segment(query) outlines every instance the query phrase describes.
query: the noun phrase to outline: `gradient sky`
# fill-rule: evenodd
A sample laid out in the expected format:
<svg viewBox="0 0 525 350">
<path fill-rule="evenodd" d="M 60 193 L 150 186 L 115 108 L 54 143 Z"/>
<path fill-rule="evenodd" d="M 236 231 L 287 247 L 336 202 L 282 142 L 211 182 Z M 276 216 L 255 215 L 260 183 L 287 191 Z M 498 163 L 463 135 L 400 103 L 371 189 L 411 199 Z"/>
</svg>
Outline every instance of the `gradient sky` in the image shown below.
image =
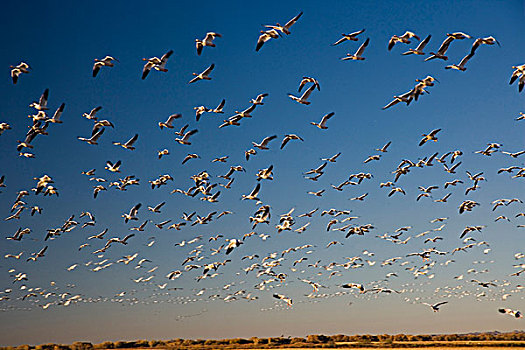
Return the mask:
<svg viewBox="0 0 525 350">
<path fill-rule="evenodd" d="M 18 190 L 35 187 L 34 177 L 50 174 L 61 195 L 57 198 L 29 195 L 24 201 L 44 208 L 43 215 L 31 217 L 25 210 L 20 220 L 1 221 L 2 237 L 10 236 L 20 227 L 31 227 L 32 233 L 20 242 L 4 240 L 0 247 L 0 289 L 11 299 L 0 301 L 0 345 L 132 339 L 210 338 L 348 333 L 433 333 L 523 329 L 522 322 L 497 313 L 498 306 L 524 310 L 523 295 L 517 287 L 524 277 L 512 277 L 515 253 L 523 251 L 524 218 L 514 218 L 525 206 L 517 203 L 492 211 L 491 201 L 500 198 L 525 198 L 524 179 L 496 173 L 499 168 L 512 165 L 523 167 L 525 156 L 515 159 L 501 153 L 486 157 L 473 153 L 491 142 L 503 143 L 502 150 L 515 152 L 525 149 L 524 122 L 514 120 L 525 107 L 525 94 L 508 85 L 513 65 L 525 63 L 524 1 L 388 2 L 340 1 L 327 5 L 312 1 L 249 4 L 243 1 L 186 3 L 172 2 L 149 5 L 133 1 L 108 3 L 96 8 L 91 4 L 31 1 L 22 5 L 15 2 L 5 3 L 1 17 L 4 52 L 0 59 L 5 75 L 0 81 L 0 122 L 8 122 L 12 128 L 0 136 L 0 175 L 5 175 L 7 187 L 0 194 L 0 214 L 7 217 Z M 144 205 L 139 212 L 140 221 L 180 220 L 183 211 L 201 214 L 229 209 L 236 214 L 178 231 L 155 228 L 151 223 L 126 246 L 112 246 L 102 259 L 90 253 L 104 244 L 91 241 L 92 247 L 77 251 L 89 236 L 109 227 L 107 237 L 124 237 L 131 226 L 119 216 L 140 201 Z M 453 41 L 448 52 L 449 60 L 424 62 L 422 57 L 399 55 L 412 45 L 397 45 L 390 53 L 386 48 L 390 36 L 410 30 L 423 37 L 433 34 L 426 51 L 436 50 L 448 32 L 461 31 L 476 37 L 495 36 L 502 47 L 482 45 L 463 73 L 444 69 L 445 64 L 458 63 L 470 49 L 473 40 Z M 329 218 L 316 215 L 305 233 L 276 232 L 279 215 L 295 207 L 295 216 L 318 207 L 352 210 L 359 224 L 374 224 L 373 232 L 344 239 L 344 233 L 324 230 Z M 275 180 L 262 182 L 261 201 L 272 206 L 272 224 L 258 226 L 256 232 L 270 234 L 268 241 L 253 236 L 231 254 L 208 255 L 223 242 L 208 242 L 208 237 L 220 233 L 226 238 L 240 238 L 252 229 L 248 219 L 259 206 L 239 199 L 256 185 L 255 172 L 273 163 Z M 416 278 L 404 268 L 424 265 L 418 257 L 405 258 L 406 254 L 430 247 L 423 239 L 439 234 L 445 238 L 434 246 L 448 252 L 464 244 L 458 237 L 466 225 L 486 225 L 481 234 L 471 234 L 477 241 L 488 240 L 491 251 L 484 255 L 482 246 L 453 255 L 435 257 L 434 278 Z M 32 111 L 28 105 L 48 87 L 50 112 L 65 101 L 64 124 L 49 126 L 49 136 L 39 136 L 34 142 L 35 159 L 19 158 L 15 142 L 24 138 Z M 462 165 L 455 176 L 445 173 L 441 165 L 413 170 L 397 182 L 408 194 L 387 197 L 388 191 L 378 183 L 393 180 L 392 172 L 403 158 L 414 161 L 437 152 L 441 154 L 460 149 Z M 169 192 L 174 189 L 191 187 L 190 176 L 206 169 L 218 183 L 231 165 L 243 165 L 247 173 L 237 173 L 231 190 L 220 189 L 219 203 L 213 204 Z M 305 250 L 289 254 L 275 271 L 288 273 L 287 281 L 262 292 L 252 287 L 262 279 L 241 270 L 265 256 L 304 244 L 316 245 L 310 255 Z M 181 278 L 168 282 L 166 273 L 182 268 L 181 263 L 196 244 L 204 244 L 202 263 L 230 259 L 217 278 L 195 282 L 202 269 L 185 272 Z M 152 261 L 147 267 L 159 266 L 151 283 L 133 283 L 132 278 L 151 275 L 131 265 L 116 264 L 95 274 L 84 262 L 113 261 L 136 252 Z M 329 279 L 329 271 L 307 268 L 307 264 L 321 259 L 321 265 L 359 255 L 365 249 L 374 252 L 375 266 L 340 271 L 340 275 Z M 93 200 L 91 181 L 79 172 L 91 169 L 110 181 L 133 173 L 142 183 L 123 192 L 113 188 Z M 96 216 L 96 227 L 78 228 L 44 244 L 45 229 L 59 227 L 71 215 L 89 210 Z M 92 123 L 81 116 L 96 106 L 104 106 L 99 117 L 113 121 L 115 129 L 108 128 L 96 147 L 77 141 L 77 137 L 90 135 Z M 417 102 L 380 110 L 396 94 L 404 93 L 429 74 L 440 80 Z M 254 51 L 261 25 L 285 22 L 303 10 L 304 14 L 285 37 L 267 42 L 259 52 Z M 80 302 L 43 308 L 46 298 L 19 300 L 26 293 L 20 286 L 81 295 Z M 188 147 L 174 143 L 173 130 L 159 130 L 157 123 L 173 113 L 182 113 L 184 119 L 175 121 L 175 129 L 187 123 L 199 130 Z M 218 125 L 260 93 L 270 94 L 241 127 L 217 129 Z M 289 99 L 304 75 L 318 78 L 322 89 L 311 94 L 311 105 L 303 106 Z M 144 57 L 160 56 L 173 48 L 167 73 L 152 71 L 145 81 L 140 80 Z M 386 286 L 404 292 L 398 295 L 347 293 L 339 286 L 349 282 Z M 336 164 L 329 164 L 318 183 L 303 179 L 302 173 L 323 163 L 320 158 L 343 152 Z M 373 173 L 374 179 L 338 192 L 329 187 L 360 171 Z M 408 245 L 397 245 L 375 237 L 410 224 Z M 448 204 L 416 199 L 419 186 L 440 185 L 432 199 L 453 192 Z M 196 56 L 194 40 L 210 31 L 221 33 L 214 48 L 205 47 L 202 56 Z M 246 161 L 243 152 L 266 136 L 279 135 L 267 150 Z M 113 69 L 103 68 L 95 80 L 91 76 L 92 61 L 109 54 L 120 60 Z M 464 171 L 484 172 L 487 179 L 478 191 L 463 195 L 469 181 Z M 214 107 L 225 97 L 225 115 L 207 114 L 195 123 L 193 106 Z M 34 68 L 13 86 L 7 67 L 26 61 Z M 361 62 L 339 60 L 348 52 L 353 53 L 367 36 L 371 39 Z M 215 62 L 212 80 L 188 85 L 193 73 L 201 71 Z M 428 222 L 437 217 L 449 217 L 445 230 L 416 239 L 415 234 L 440 226 Z M 366 28 L 359 41 L 330 46 L 341 34 L 355 31 Z M 311 288 L 297 277 L 320 282 L 325 298 L 306 298 Z M 417 147 L 421 134 L 440 127 L 439 142 Z M 242 289 L 259 300 L 224 302 L 221 298 Z M 131 152 L 110 144 L 114 141 L 125 141 L 138 132 L 137 150 Z M 148 181 L 169 173 L 175 181 L 152 191 Z M 470 213 L 458 215 L 458 205 L 467 198 L 482 204 Z M 379 162 L 362 163 L 388 141 L 393 143 Z M 336 112 L 325 131 L 308 124 L 331 112 Z M 292 141 L 281 151 L 278 144 L 286 133 L 298 133 L 305 142 Z M 105 161 L 122 161 L 121 175 L 104 171 Z M 498 287 L 484 291 L 468 280 L 497 281 Z M 409 264 L 380 267 L 381 260 L 399 256 Z M 24 260 L 47 244 L 47 255 L 35 263 Z M 444 182 L 458 177 L 466 183 L 450 191 L 442 189 Z M 434 302 L 450 301 L 436 314 L 420 302 Z M 273 292 L 293 297 L 292 309 L 272 297 Z M 175 243 L 203 235 L 201 243 L 175 248 Z M 167 201 L 160 215 L 146 211 L 146 206 Z M 296 272 L 289 271 L 294 259 L 309 257 Z M 27 272 L 29 281 L 13 283 L 13 274 Z M 187 153 L 198 153 L 202 158 L 180 165 Z M 22 260 L 4 259 L 4 254 L 23 252 Z M 319 199 L 306 193 L 326 188 L 326 194 Z M 168 148 L 171 154 L 158 161 L 156 151 Z M 214 157 L 229 155 L 227 164 L 210 162 Z M 396 272 L 399 277 L 378 283 L 388 272 Z M 364 203 L 347 199 L 369 192 Z M 183 290 L 161 290 L 156 286 L 165 283 Z M 259 254 L 258 260 L 241 261 L 243 255 Z M 493 221 L 499 215 L 507 215 L 512 222 Z M 325 248 L 331 240 L 341 241 L 344 245 Z M 296 229 L 309 221 L 297 218 Z M 450 258 L 456 262 L 445 267 L 440 265 Z M 80 266 L 69 272 L 65 269 L 76 262 Z M 488 273 L 468 274 L 470 268 Z M 452 278 L 464 273 L 462 282 Z M 146 247 L 154 235 L 156 244 Z"/>
</svg>

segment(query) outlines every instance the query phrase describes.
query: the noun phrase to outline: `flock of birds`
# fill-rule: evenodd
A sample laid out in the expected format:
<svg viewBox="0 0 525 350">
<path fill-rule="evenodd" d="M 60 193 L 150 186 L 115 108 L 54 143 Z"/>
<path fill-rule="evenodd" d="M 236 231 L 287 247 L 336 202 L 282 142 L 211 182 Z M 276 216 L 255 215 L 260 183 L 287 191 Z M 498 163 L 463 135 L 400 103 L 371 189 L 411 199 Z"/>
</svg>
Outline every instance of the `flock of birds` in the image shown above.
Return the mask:
<svg viewBox="0 0 525 350">
<path fill-rule="evenodd" d="M 0 307 L 6 310 L 21 305 L 37 306 L 44 309 L 84 302 L 114 302 L 134 304 L 145 301 L 138 298 L 138 290 L 149 291 L 148 302 L 161 297 L 176 303 L 199 303 L 209 300 L 237 301 L 275 298 L 277 305 L 263 310 L 294 306 L 294 301 L 285 291 L 288 284 L 303 283 L 309 287 L 302 302 L 335 297 L 376 298 L 380 295 L 415 295 L 427 282 L 404 283 L 398 288 L 391 288 L 389 283 L 405 271 L 414 277 L 432 279 L 439 273 L 434 271 L 454 263 L 458 254 L 481 249 L 484 254 L 491 253 L 490 243 L 480 238 L 485 224 L 468 226 L 461 232 L 450 232 L 446 238 L 439 235 L 453 218 L 443 217 L 430 218 L 431 228 L 417 234 L 411 226 L 394 228 L 389 232 L 373 234 L 375 226 L 346 208 L 317 207 L 298 214 L 292 209 L 285 213 L 274 214 L 271 205 L 262 199 L 264 183 L 274 179 L 274 165 L 256 171 L 253 189 L 245 189 L 241 199 L 255 204 L 256 208 L 249 217 L 240 217 L 227 208 L 218 209 L 225 191 L 231 191 L 236 176 L 244 176 L 251 158 L 261 152 L 275 149 L 276 134 L 254 142 L 244 153 L 246 165 L 229 165 L 229 154 L 210 159 L 211 163 L 226 164 L 228 170 L 223 174 L 203 170 L 191 176 L 188 190 L 177 186 L 170 190 L 176 201 L 181 196 L 203 200 L 214 208 L 207 213 L 185 212 L 176 217 L 158 219 L 169 204 L 165 201 L 145 207 L 139 202 L 124 208 L 121 217 L 132 233 L 109 238 L 110 228 L 97 220 L 94 212 L 75 213 L 43 234 L 23 225 L 15 232 L 8 234 L 6 248 L 15 251 L 5 255 L 5 264 L 11 264 L 9 285 L 0 292 Z M 452 195 L 462 197 L 456 215 L 466 215 L 482 204 L 467 197 L 492 179 L 508 174 L 519 189 L 525 176 L 525 165 L 514 163 L 492 175 L 464 169 L 461 150 L 450 150 L 441 154 L 436 152 L 417 160 L 403 159 L 378 187 L 386 190 L 386 197 L 408 196 L 409 191 L 401 187 L 402 179 L 412 173 L 441 167 L 446 178 L 442 184 L 419 186 L 416 201 L 432 201 L 439 205 L 446 205 Z M 132 280 L 140 287 L 119 291 L 110 297 L 93 297 L 76 290 L 74 282 L 64 286 L 52 280 L 48 286 L 32 286 L 23 261 L 36 265 L 49 254 L 61 254 L 54 250 L 53 243 L 72 231 L 86 238 L 78 248 L 78 261 L 64 268 L 70 273 L 80 268 L 98 272 L 119 265 L 131 265 Z M 459 285 L 435 288 L 434 297 L 448 300 L 427 300 L 422 297 L 405 296 L 405 301 L 426 306 L 435 312 L 456 298 L 469 297 L 507 300 L 525 287 L 510 280 L 478 280 L 467 275 L 484 275 L 489 269 L 472 268 L 454 278 Z M 150 186 L 153 190 L 174 185 L 174 178 L 166 173 L 145 183 L 131 174 L 121 177 L 123 162 L 107 160 L 104 175 L 92 168 L 79 173 L 93 183 L 92 194 L 95 204 L 109 190 L 127 191 L 136 186 Z M 366 236 L 403 247 L 417 241 L 426 248 L 376 261 L 374 253 L 368 250 L 353 256 L 334 257 L 330 262 L 315 259 L 316 252 L 344 244 L 350 236 Z M 34 158 L 35 139 L 49 134 L 50 125 L 61 124 L 66 105 L 62 102 L 53 114 L 48 111 L 49 89 L 45 89 L 40 98 L 29 105 L 34 113 L 29 116 L 32 122 L 24 138 L 17 146 L 20 157 Z M 170 266 L 167 274 L 157 275 L 163 262 L 154 260 L 148 250 L 157 242 L 153 236 L 140 248 L 135 242 L 138 236 L 155 231 L 157 236 L 168 230 L 183 231 L 194 226 L 202 227 L 202 234 L 175 244 L 176 256 L 181 257 L 178 267 Z M 35 187 L 17 191 L 5 221 L 23 221 L 27 216 L 45 215 L 45 208 L 30 204 L 34 196 L 59 197 L 60 187 L 49 174 L 34 177 Z M 286 232 L 302 235 L 315 222 L 324 222 L 330 240 L 324 247 L 307 243 L 262 255 L 260 246 L 270 239 L 275 240 Z M 521 198 L 497 198 L 492 203 L 495 222 L 515 222 L 516 228 L 525 228 L 525 214 Z M 77 138 L 89 148 L 104 142 L 104 130 L 115 125 L 99 115 L 103 107 L 97 106 L 81 116 L 92 122 L 91 132 Z M 183 147 L 191 146 L 198 129 L 176 123 L 184 119 L 181 114 L 174 114 L 157 124 L 162 132 L 175 130 L 175 141 Z M 340 184 L 308 192 L 308 196 L 321 197 L 328 191 L 343 193 L 346 188 L 356 188 L 381 176 L 366 171 L 342 176 Z M 424 55 L 432 35 L 422 38 L 408 30 L 403 35 L 393 35 L 386 44 L 387 51 L 419 41 L 415 48 L 409 48 L 402 55 Z M 265 43 L 291 34 L 291 28 L 301 19 L 302 12 L 284 24 L 266 25 L 260 33 L 255 50 L 259 51 Z M 253 228 L 249 233 L 209 234 L 210 223 L 235 215 L 237 222 L 248 221 Z M 407 92 L 397 95 L 383 110 L 402 102 L 407 105 L 428 92 L 438 79 L 428 75 Z M 239 126 L 267 101 L 269 93 L 262 93 L 250 101 L 248 107 L 223 120 L 219 128 Z M 322 160 L 303 173 L 304 181 L 321 184 L 321 178 L 343 155 L 339 152 Z M 298 89 L 300 96 L 288 95 L 292 101 L 307 106 L 312 93 L 321 91 L 319 80 L 312 77 L 301 77 Z M 447 51 L 453 41 L 474 39 L 470 35 L 460 32 L 448 33 L 437 50 L 424 59 L 448 61 Z M 458 64 L 448 65 L 444 68 L 463 71 L 482 45 L 501 45 L 493 36 L 473 40 L 472 47 Z M 376 281 L 349 281 L 349 270 L 375 267 L 392 270 Z M 167 64 L 174 51 L 170 50 L 161 57 L 145 58 L 141 78 L 146 79 L 151 71 L 168 72 Z M 475 153 L 488 158 L 497 153 L 515 162 L 525 151 L 505 151 L 500 143 L 491 143 Z M 94 78 L 119 62 L 115 57 L 107 56 L 94 61 L 92 72 Z M 197 288 L 199 281 L 217 278 L 226 270 L 235 276 L 226 285 Z M 204 38 L 195 40 L 197 56 L 207 47 L 215 47 L 220 34 L 210 31 Z M 365 38 L 353 54 L 349 53 L 340 60 L 363 61 L 371 38 Z M 10 68 L 13 84 L 17 84 L 23 74 L 34 74 L 29 64 L 24 62 Z M 510 84 L 517 82 L 520 93 L 525 83 L 525 65 L 514 66 Z M 205 113 L 224 114 L 224 98 L 216 108 L 194 107 L 196 123 Z M 390 151 L 390 141 L 363 160 L 363 164 L 378 162 Z M 139 133 L 112 144 L 131 152 L 135 151 Z M 215 65 L 211 64 L 200 73 L 194 73 L 188 84 L 211 79 Z M 359 41 L 366 29 L 343 35 L 332 46 Z M 322 133 L 335 115 L 333 111 L 310 123 Z M 435 129 L 421 136 L 419 147 L 438 141 L 441 129 Z M 286 134 L 279 143 L 281 151 L 291 143 L 300 143 L 305 140 L 297 134 Z M 174 285 L 181 276 L 188 276 L 185 285 L 195 284 L 188 295 L 180 296 L 181 288 Z M 525 254 L 517 253 L 514 278 L 525 271 Z M 34 252 L 26 252 L 23 246 L 31 238 L 42 242 L 42 247 Z M 438 250 L 439 241 L 460 241 L 459 245 L 450 251 Z M 368 192 L 348 198 L 352 204 L 369 200 Z M 503 307 L 499 312 L 521 319 L 521 312 Z M 188 153 L 182 164 L 202 157 L 196 153 Z M 1 175 L 0 188 L 6 188 L 11 180 Z M 0 135 L 11 128 L 8 123 L 0 123 Z M 158 159 L 169 156 L 170 150 L 158 150 Z M 249 287 L 246 279 L 251 275 L 258 283 Z M 525 121 L 525 114 L 521 113 L 515 121 Z M 490 264 L 494 261 L 474 261 L 478 264 Z M 4 192 L 2 201 L 8 201 Z"/>
</svg>

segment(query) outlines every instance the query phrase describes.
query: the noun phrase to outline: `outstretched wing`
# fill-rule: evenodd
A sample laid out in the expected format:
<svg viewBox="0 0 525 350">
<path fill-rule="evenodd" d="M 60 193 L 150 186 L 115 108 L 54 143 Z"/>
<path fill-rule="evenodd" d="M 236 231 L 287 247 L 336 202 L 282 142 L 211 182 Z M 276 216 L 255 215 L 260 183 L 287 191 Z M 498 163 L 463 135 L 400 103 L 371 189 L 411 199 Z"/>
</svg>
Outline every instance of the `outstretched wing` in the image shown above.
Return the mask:
<svg viewBox="0 0 525 350">
<path fill-rule="evenodd" d="M 151 69 L 154 65 L 153 63 L 149 62 L 147 62 L 144 66 L 141 79 L 144 80 L 148 75 Z"/>
<path fill-rule="evenodd" d="M 420 42 L 416 48 L 416 51 L 422 51 L 431 39 L 431 35 L 428 35 L 424 40 Z"/>
<path fill-rule="evenodd" d="M 161 65 L 165 64 L 169 58 L 173 53 L 173 50 L 170 50 L 161 57 Z"/>
<path fill-rule="evenodd" d="M 127 141 L 125 145 L 127 146 L 131 146 L 132 145 L 136 142 L 138 138 L 138 134 L 135 134 L 131 139 Z"/>
<path fill-rule="evenodd" d="M 361 56 L 364 52 L 365 48 L 368 46 L 370 39 L 371 38 L 367 38 L 365 42 L 360 46 L 355 55 L 356 56 Z"/>
<path fill-rule="evenodd" d="M 298 19 L 302 16 L 303 12 L 301 11 L 299 14 L 287 22 L 284 26 L 284 28 L 289 29 L 292 25 L 296 23 Z"/>
<path fill-rule="evenodd" d="M 202 74 L 205 76 L 209 75 L 214 68 L 215 66 L 213 62 Z"/>
<path fill-rule="evenodd" d="M 334 112 L 330 112 L 332 113 L 327 114 L 324 116 L 323 117 L 320 124 L 323 126 L 325 126 L 326 122 L 336 113 Z"/>
</svg>

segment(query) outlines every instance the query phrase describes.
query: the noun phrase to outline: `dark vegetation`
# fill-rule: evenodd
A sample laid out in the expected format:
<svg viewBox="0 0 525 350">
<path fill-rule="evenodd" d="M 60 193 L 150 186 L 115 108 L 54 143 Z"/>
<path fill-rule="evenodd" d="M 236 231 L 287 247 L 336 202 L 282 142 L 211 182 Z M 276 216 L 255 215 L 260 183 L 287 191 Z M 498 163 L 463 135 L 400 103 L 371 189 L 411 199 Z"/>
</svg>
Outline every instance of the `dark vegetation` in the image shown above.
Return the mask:
<svg viewBox="0 0 525 350">
<path fill-rule="evenodd" d="M 357 348 L 364 347 L 391 348 L 402 347 L 406 348 L 429 347 L 525 347 L 525 332 L 516 331 L 504 333 L 494 332 L 461 334 L 419 335 L 407 335 L 403 334 L 391 335 L 386 334 L 378 335 L 309 335 L 305 338 L 297 337 L 279 337 L 263 338 L 253 337 L 248 339 L 242 338 L 211 340 L 198 339 L 148 340 L 105 342 L 98 344 L 94 344 L 87 342 L 78 342 L 68 345 L 59 344 L 23 345 L 15 347 L 0 347 L 0 350 L 88 350 L 111 349 L 220 349 L 281 348 Z"/>
</svg>

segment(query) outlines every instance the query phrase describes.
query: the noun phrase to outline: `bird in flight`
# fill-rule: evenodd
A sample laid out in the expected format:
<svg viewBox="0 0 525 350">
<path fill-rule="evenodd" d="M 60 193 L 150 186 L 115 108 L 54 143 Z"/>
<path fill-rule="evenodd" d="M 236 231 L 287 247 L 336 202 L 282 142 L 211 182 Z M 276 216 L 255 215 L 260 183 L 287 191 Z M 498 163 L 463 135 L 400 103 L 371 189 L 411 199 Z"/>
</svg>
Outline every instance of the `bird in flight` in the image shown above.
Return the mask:
<svg viewBox="0 0 525 350">
<path fill-rule="evenodd" d="M 336 113 L 334 112 L 332 112 L 325 115 L 324 115 L 319 123 L 311 122 L 310 124 L 315 126 L 319 128 L 324 130 L 328 128 L 328 126 L 326 126 L 327 121 Z"/>
<path fill-rule="evenodd" d="M 423 303 L 423 305 L 426 305 L 430 307 L 434 312 L 438 312 L 441 305 L 447 304 L 449 302 L 445 301 L 444 302 L 434 303 L 436 304 Z"/>
<path fill-rule="evenodd" d="M 309 105 L 311 102 L 308 101 L 308 99 L 313 91 L 316 89 L 317 85 L 315 84 L 314 84 L 308 88 L 300 97 L 297 97 L 291 94 L 288 94 L 289 97 L 293 100 L 301 104 L 305 105 Z"/>
<path fill-rule="evenodd" d="M 106 56 L 102 59 L 96 59 L 94 60 L 95 62 L 93 66 L 92 73 L 92 77 L 96 77 L 102 67 L 114 67 L 114 61 L 119 62 L 116 58 L 114 58 L 111 56 Z"/>
<path fill-rule="evenodd" d="M 216 46 L 213 42 L 214 39 L 218 37 L 222 37 L 222 35 L 218 33 L 212 32 L 208 32 L 203 40 L 195 39 L 196 45 L 197 55 L 201 55 L 202 51 L 205 46 L 216 47 Z"/>
<path fill-rule="evenodd" d="M 282 26 L 278 23 L 275 25 L 265 25 L 265 27 L 280 31 L 281 32 L 287 35 L 291 34 L 290 30 L 289 30 L 293 24 L 294 25 L 303 14 L 302 10 L 300 13 L 291 19 L 283 26 Z"/>
<path fill-rule="evenodd" d="M 419 55 L 423 55 L 425 54 L 423 51 L 426 46 L 430 40 L 431 39 L 431 35 L 428 35 L 425 39 L 421 41 L 415 49 L 411 49 L 401 54 L 404 55 L 408 55 L 412 54 Z"/>
<path fill-rule="evenodd" d="M 399 36 L 397 35 L 393 35 L 389 41 L 388 46 L 388 50 L 390 51 L 394 47 L 396 43 L 400 43 L 409 44 L 411 43 L 411 38 L 416 38 L 414 39 L 420 40 L 419 35 L 418 37 L 415 33 L 408 31 L 406 31 L 403 35 Z"/>
<path fill-rule="evenodd" d="M 31 68 L 28 63 L 22 62 L 16 66 L 10 66 L 11 72 L 11 76 L 13 84 L 16 85 L 21 74 L 28 74 Z"/>
<path fill-rule="evenodd" d="M 202 72 L 198 74 L 196 73 L 191 73 L 196 77 L 189 81 L 189 84 L 193 83 L 200 80 L 211 80 L 211 76 L 210 78 L 209 75 L 215 67 L 216 66 L 212 63 L 209 67 Z"/>
<path fill-rule="evenodd" d="M 437 133 L 441 131 L 441 129 L 434 129 L 428 134 L 422 134 L 423 137 L 419 143 L 419 146 L 422 146 L 427 142 L 431 140 L 435 142 L 437 142 L 437 136 L 436 138 Z"/>
<path fill-rule="evenodd" d="M 142 59 L 147 62 L 146 63 L 143 68 L 142 75 L 142 80 L 146 79 L 146 78 L 151 70 L 152 69 L 154 69 L 158 71 L 167 72 L 168 70 L 169 69 L 165 68 L 167 62 L 170 57 L 173 53 L 173 50 L 169 50 L 168 52 L 163 55 L 160 59 L 157 57 L 153 57 L 148 59 L 144 58 Z"/>
<path fill-rule="evenodd" d="M 361 29 L 363 30 L 358 31 L 348 34 L 342 33 L 342 38 L 341 38 L 331 45 L 334 46 L 338 45 L 346 41 L 358 41 L 358 40 L 357 36 L 365 31 L 365 29 Z"/>
<path fill-rule="evenodd" d="M 344 57 L 340 59 L 343 60 L 365 60 L 365 57 L 362 57 L 362 53 L 363 54 L 365 49 L 368 45 L 371 39 L 367 38 L 354 54 L 349 54 L 349 53 Z"/>
</svg>

